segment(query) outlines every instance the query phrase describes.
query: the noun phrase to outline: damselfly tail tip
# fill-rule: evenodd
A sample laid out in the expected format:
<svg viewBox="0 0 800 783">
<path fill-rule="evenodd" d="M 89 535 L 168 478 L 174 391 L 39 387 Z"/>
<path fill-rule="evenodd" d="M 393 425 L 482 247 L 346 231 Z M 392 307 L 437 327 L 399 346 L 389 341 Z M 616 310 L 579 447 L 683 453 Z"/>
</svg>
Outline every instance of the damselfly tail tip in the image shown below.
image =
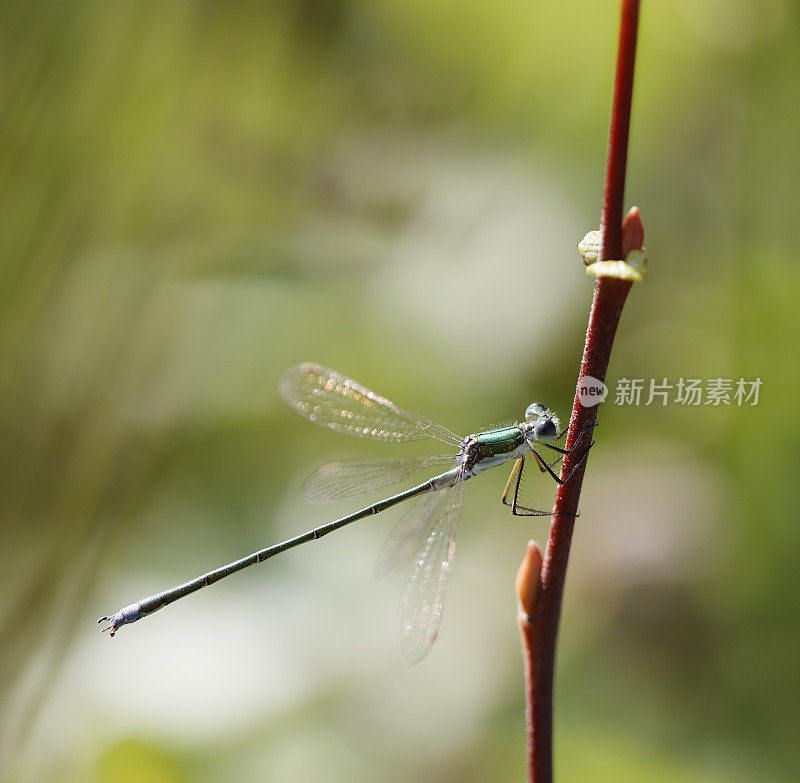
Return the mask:
<svg viewBox="0 0 800 783">
<path fill-rule="evenodd" d="M 104 616 L 98 619 L 98 623 L 109 622 L 108 626 L 102 629 L 103 632 L 110 631 L 111 638 L 122 626 L 136 621 L 142 617 L 141 604 L 138 602 L 125 607 L 111 616 Z"/>
<path fill-rule="evenodd" d="M 105 622 L 110 624 L 100 630 L 103 632 L 110 631 L 110 637 L 113 637 L 118 629 L 118 628 L 112 617 L 108 616 L 103 616 L 98 619 L 98 624 Z"/>
</svg>

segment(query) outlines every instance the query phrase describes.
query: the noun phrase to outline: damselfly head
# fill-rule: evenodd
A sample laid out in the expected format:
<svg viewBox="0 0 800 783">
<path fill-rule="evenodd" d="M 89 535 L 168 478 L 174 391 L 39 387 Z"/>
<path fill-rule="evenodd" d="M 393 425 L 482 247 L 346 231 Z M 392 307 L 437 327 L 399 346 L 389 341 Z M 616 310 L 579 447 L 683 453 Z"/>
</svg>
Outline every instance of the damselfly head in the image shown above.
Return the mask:
<svg viewBox="0 0 800 783">
<path fill-rule="evenodd" d="M 559 421 L 557 416 L 544 405 L 540 403 L 533 403 L 526 408 L 525 417 L 526 421 L 525 432 L 525 436 L 528 441 L 532 443 L 537 442 L 548 442 L 554 440 L 559 433 Z"/>
</svg>

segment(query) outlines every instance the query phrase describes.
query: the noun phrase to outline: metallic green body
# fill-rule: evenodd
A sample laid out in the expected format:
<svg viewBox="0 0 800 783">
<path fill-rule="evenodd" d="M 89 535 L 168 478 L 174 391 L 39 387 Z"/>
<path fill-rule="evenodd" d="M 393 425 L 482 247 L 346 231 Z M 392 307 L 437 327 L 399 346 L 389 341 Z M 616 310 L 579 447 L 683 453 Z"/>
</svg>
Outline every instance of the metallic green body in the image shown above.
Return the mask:
<svg viewBox="0 0 800 783">
<path fill-rule="evenodd" d="M 510 457 L 518 452 L 521 446 L 526 445 L 525 436 L 518 425 L 492 430 L 478 434 L 475 438 L 478 448 L 478 461 L 500 457 Z"/>
</svg>

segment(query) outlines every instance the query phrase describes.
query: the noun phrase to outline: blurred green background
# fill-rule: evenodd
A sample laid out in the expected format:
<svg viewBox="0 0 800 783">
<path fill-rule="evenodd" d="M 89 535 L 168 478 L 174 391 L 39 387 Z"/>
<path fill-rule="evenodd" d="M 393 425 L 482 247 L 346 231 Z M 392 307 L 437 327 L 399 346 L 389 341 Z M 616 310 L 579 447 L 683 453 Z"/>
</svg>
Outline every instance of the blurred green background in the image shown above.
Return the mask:
<svg viewBox="0 0 800 783">
<path fill-rule="evenodd" d="M 420 667 L 403 664 L 395 618 L 401 582 L 372 580 L 373 559 L 394 518 L 382 515 L 219 584 L 109 639 L 94 624 L 98 616 L 357 506 L 309 506 L 296 492 L 305 472 L 334 456 L 395 455 L 397 450 L 328 435 L 294 417 L 275 393 L 282 370 L 302 360 L 320 361 L 465 434 L 520 415 L 531 399 L 543 399 L 566 416 L 571 402 L 592 288 L 574 243 L 598 223 L 618 20 L 617 2 L 330 0 L 106 2 L 2 3 L 0 166 L 0 530 L 0 775 L 10 781 L 205 783 L 216 781 L 518 781 L 524 776 L 522 679 L 513 584 L 528 539 L 546 540 L 546 521 L 512 518 L 496 503 L 506 477 L 492 474 L 468 485 L 456 569 L 441 638 Z M 608 385 L 625 378 L 763 378 L 758 407 L 604 406 L 587 477 L 569 575 L 557 675 L 556 764 L 560 781 L 796 781 L 800 754 L 800 605 L 797 514 L 800 453 L 796 231 L 800 121 L 797 105 L 800 22 L 793 2 L 643 3 L 626 201 L 643 210 L 651 277 L 630 295 L 612 358 Z M 550 504 L 554 487 L 533 476 L 526 488 L 538 506 Z"/>
</svg>

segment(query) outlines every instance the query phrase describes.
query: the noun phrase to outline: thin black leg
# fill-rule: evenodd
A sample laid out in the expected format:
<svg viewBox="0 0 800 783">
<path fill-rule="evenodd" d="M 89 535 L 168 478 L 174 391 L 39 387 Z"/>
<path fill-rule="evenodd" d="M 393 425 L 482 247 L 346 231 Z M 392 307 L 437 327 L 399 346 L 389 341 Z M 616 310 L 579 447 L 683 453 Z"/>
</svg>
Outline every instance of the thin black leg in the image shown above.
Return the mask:
<svg viewBox="0 0 800 783">
<path fill-rule="evenodd" d="M 598 425 L 596 422 L 589 425 L 585 425 L 580 432 L 573 448 L 568 450 L 543 442 L 540 445 L 544 446 L 561 454 L 566 455 L 572 453 L 577 447 L 583 437 L 584 432 L 588 429 L 593 428 Z M 557 436 L 556 440 L 560 439 L 567 430 L 565 430 Z"/>
<path fill-rule="evenodd" d="M 554 440 L 557 441 L 561 440 L 569 431 L 569 427 L 567 426 L 556 436 Z M 579 440 L 586 428 L 593 428 L 599 426 L 599 422 L 595 421 L 594 423 L 585 425 L 581 432 L 581 435 L 579 435 Z"/>
<path fill-rule="evenodd" d="M 509 503 L 507 499 L 508 484 L 501 500 L 504 504 L 510 506 L 513 515 L 520 516 L 552 516 L 554 512 L 551 510 L 539 510 L 521 506 L 518 502 L 518 498 L 525 461 L 522 455 L 518 461 L 518 469 L 515 465 L 516 477 L 513 499 L 513 503 Z M 537 463 L 540 463 L 540 469 L 542 464 L 549 470 L 549 467 L 542 461 L 540 456 L 534 452 L 537 458 Z M 576 517 L 577 515 L 566 512 L 555 512 L 563 515 Z"/>
<path fill-rule="evenodd" d="M 552 469 L 534 449 L 531 449 L 533 453 L 537 456 L 543 466 L 553 479 L 555 481 L 560 485 L 566 483 L 571 477 L 575 471 L 582 463 L 585 459 L 590 449 L 594 445 L 595 441 L 591 441 L 593 442 L 585 449 L 576 463 L 572 468 L 567 476 L 563 479 L 559 478 L 553 471 Z M 569 454 L 572 450 L 567 452 L 563 452 L 563 454 Z M 547 444 L 541 444 L 546 446 Z"/>
</svg>

